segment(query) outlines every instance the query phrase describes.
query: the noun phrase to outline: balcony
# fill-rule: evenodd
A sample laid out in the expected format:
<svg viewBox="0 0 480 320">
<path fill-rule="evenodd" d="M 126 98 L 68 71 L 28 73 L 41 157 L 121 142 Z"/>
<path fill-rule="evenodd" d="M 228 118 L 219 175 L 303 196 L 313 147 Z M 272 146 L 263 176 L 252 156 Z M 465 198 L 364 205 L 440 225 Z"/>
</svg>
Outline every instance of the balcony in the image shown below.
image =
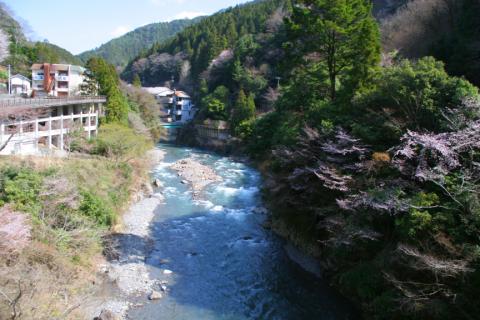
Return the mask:
<svg viewBox="0 0 480 320">
<path fill-rule="evenodd" d="M 57 91 L 62 92 L 68 92 L 69 90 L 69 88 L 67 87 L 57 87 Z"/>
<path fill-rule="evenodd" d="M 68 82 L 69 80 L 69 76 L 63 75 L 58 75 L 55 77 L 57 81 L 64 81 Z"/>
<path fill-rule="evenodd" d="M 44 79 L 44 75 L 34 75 L 33 78 L 33 80 L 39 81 L 43 81 Z"/>
</svg>

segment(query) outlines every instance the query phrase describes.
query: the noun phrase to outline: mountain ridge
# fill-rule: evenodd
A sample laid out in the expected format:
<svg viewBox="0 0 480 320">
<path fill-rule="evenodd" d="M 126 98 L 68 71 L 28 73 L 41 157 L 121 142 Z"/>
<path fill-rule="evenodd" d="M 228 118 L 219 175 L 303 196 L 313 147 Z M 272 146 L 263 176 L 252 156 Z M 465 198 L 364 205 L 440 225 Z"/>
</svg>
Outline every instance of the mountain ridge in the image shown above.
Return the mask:
<svg viewBox="0 0 480 320">
<path fill-rule="evenodd" d="M 94 56 L 99 56 L 118 67 L 123 67 L 133 58 L 140 54 L 144 50 L 149 48 L 155 44 L 166 40 L 182 30 L 186 27 L 201 21 L 204 17 L 203 16 L 190 19 L 179 19 L 168 22 L 161 22 L 151 23 L 133 30 L 121 36 L 110 40 L 96 48 L 83 52 L 77 55 L 83 62 Z"/>
</svg>

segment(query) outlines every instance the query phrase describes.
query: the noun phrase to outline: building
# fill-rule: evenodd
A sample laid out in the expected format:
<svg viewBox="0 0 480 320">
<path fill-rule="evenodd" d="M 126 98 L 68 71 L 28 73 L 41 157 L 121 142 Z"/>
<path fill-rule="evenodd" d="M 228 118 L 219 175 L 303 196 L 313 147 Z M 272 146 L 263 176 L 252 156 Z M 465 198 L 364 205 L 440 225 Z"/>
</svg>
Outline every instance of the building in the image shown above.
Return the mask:
<svg viewBox="0 0 480 320">
<path fill-rule="evenodd" d="M 103 105 L 106 101 L 106 97 L 84 96 L 77 96 L 58 99 L 39 98 L 31 99 L 0 99 L 0 155 L 27 155 L 62 154 L 69 149 L 71 138 L 70 133 L 74 131 L 82 131 L 87 138 L 97 135 L 99 118 L 103 113 Z"/>
<path fill-rule="evenodd" d="M 173 89 L 173 90 L 167 87 L 144 87 L 143 89 L 152 94 L 155 98 L 163 107 L 165 114 L 166 115 L 161 117 L 167 122 L 172 123 L 183 124 L 192 120 L 195 115 L 197 110 L 192 102 L 191 98 L 188 94 L 183 91 Z"/>
<path fill-rule="evenodd" d="M 181 123 L 185 123 L 193 120 L 197 110 L 193 104 L 190 96 L 183 91 L 173 90 L 173 93 L 167 96 L 166 111 L 168 115 L 168 122 Z"/>
<path fill-rule="evenodd" d="M 20 74 L 15 74 L 17 75 L 12 76 L 10 82 L 11 80 L 11 85 L 12 89 L 11 90 L 11 94 L 18 95 L 30 95 L 31 91 L 31 84 L 30 79 Z"/>
<path fill-rule="evenodd" d="M 63 97 L 79 95 L 81 90 L 80 87 L 84 80 L 84 75 L 85 69 L 79 66 L 63 64 L 51 64 L 45 63 L 43 64 L 36 64 L 32 65 L 32 89 L 35 93 L 35 96 L 46 96 Z"/>
<path fill-rule="evenodd" d="M 174 92 L 173 90 L 167 87 L 144 87 L 143 89 L 145 90 L 154 96 L 158 102 L 164 104 L 164 105 L 168 104 L 168 98 L 172 96 Z"/>
</svg>

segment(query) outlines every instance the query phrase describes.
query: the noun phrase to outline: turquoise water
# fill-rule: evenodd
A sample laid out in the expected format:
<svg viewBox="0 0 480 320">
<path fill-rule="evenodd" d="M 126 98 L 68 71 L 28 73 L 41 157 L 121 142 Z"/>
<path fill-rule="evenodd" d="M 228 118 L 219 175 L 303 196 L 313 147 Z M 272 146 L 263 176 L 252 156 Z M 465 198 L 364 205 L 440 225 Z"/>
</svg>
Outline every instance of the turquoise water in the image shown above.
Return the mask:
<svg viewBox="0 0 480 320">
<path fill-rule="evenodd" d="M 198 150 L 168 146 L 159 146 L 167 152 L 163 163 L 157 166 L 152 174 L 164 183 L 165 204 L 160 205 L 150 230 L 153 238 L 152 250 L 146 260 L 153 278 L 167 281 L 168 293 L 164 298 L 130 311 L 129 318 L 134 319 L 176 319 L 181 320 L 214 319 L 358 319 L 357 315 L 346 300 L 339 296 L 320 280 L 305 272 L 287 258 L 284 248 L 285 243 L 271 232 L 261 227 L 267 216 L 254 209 L 262 205 L 259 193 L 261 178 L 257 172 L 244 164 Z M 209 186 L 199 199 L 193 200 L 191 191 L 169 167 L 173 162 L 190 156 L 214 169 L 224 180 Z M 163 274 L 164 269 L 172 270 L 173 274 Z"/>
</svg>

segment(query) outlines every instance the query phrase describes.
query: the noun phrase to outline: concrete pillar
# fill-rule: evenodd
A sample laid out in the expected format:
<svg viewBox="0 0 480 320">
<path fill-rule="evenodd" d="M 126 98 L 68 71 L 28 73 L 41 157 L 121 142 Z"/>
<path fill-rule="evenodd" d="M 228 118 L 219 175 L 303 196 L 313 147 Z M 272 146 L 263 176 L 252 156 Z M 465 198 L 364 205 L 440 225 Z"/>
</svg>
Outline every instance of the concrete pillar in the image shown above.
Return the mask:
<svg viewBox="0 0 480 320">
<path fill-rule="evenodd" d="M 6 124 L 2 123 L 0 125 L 0 143 L 3 143 L 5 131 L 5 125 Z"/>
<path fill-rule="evenodd" d="M 39 134 L 39 130 L 38 119 L 36 119 L 34 123 L 35 140 L 35 150 L 38 151 Z"/>
<path fill-rule="evenodd" d="M 87 138 L 90 139 L 91 137 L 91 130 L 90 132 L 91 126 L 91 111 L 92 113 L 91 108 L 87 117 L 87 127 L 88 125 Z"/>
<path fill-rule="evenodd" d="M 64 117 L 62 112 L 62 115 L 60 117 L 60 140 L 59 149 L 63 151 L 64 149 Z"/>
<path fill-rule="evenodd" d="M 48 149 L 51 150 L 52 148 L 52 122 L 51 115 L 48 120 Z"/>
</svg>

